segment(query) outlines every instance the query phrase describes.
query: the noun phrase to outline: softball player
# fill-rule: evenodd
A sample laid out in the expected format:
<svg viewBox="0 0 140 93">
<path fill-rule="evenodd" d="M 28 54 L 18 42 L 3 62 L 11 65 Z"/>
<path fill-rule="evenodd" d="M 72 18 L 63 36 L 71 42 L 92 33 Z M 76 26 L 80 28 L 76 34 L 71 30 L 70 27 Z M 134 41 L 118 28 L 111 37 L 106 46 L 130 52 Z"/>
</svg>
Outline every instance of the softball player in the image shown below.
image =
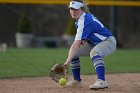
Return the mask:
<svg viewBox="0 0 140 93">
<path fill-rule="evenodd" d="M 70 3 L 68 9 L 69 7 L 70 13 L 72 18 L 76 20 L 75 25 L 76 23 L 77 32 L 75 38 L 75 39 L 69 50 L 68 56 L 66 62 L 63 64 L 66 66 L 70 64 L 72 70 L 73 78 L 73 79 L 69 81 L 66 85 L 67 86 L 81 86 L 80 67 L 80 61 L 79 57 L 82 56 L 90 56 L 91 59 L 97 75 L 97 79 L 95 83 L 90 85 L 90 89 L 103 89 L 108 88 L 108 85 L 105 79 L 105 64 L 103 60 L 104 57 L 109 55 L 115 52 L 116 48 L 116 41 L 112 34 L 95 16 L 90 13 L 89 14 L 88 8 L 84 2 L 80 0 L 72 0 Z"/>
</svg>

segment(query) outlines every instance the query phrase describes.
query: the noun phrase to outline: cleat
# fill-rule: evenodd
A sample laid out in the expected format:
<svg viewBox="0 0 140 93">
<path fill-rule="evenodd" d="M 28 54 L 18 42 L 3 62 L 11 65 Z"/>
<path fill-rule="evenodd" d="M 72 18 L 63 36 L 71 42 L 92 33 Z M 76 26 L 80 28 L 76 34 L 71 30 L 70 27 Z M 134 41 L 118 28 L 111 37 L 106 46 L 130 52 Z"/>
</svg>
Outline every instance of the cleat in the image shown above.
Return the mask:
<svg viewBox="0 0 140 93">
<path fill-rule="evenodd" d="M 107 82 L 100 79 L 98 79 L 95 83 L 89 86 L 89 88 L 93 90 L 104 89 L 108 88 L 108 86 Z"/>
<path fill-rule="evenodd" d="M 70 81 L 66 83 L 66 86 L 71 87 L 82 87 L 82 85 L 81 81 L 74 80 L 70 80 Z"/>
</svg>

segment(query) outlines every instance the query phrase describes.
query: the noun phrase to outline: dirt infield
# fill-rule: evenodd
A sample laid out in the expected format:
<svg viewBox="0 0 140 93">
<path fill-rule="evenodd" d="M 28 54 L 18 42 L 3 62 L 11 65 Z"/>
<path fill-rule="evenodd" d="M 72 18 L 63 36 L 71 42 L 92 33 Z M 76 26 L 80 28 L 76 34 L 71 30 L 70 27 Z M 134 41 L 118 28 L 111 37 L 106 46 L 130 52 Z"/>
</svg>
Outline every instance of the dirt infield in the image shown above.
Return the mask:
<svg viewBox="0 0 140 93">
<path fill-rule="evenodd" d="M 127 73 L 123 74 L 108 74 L 106 75 L 108 83 L 109 83 L 109 89 L 101 90 L 97 91 L 91 90 L 89 89 L 89 85 L 95 82 L 95 75 L 84 75 L 82 76 L 83 82 L 83 88 L 66 88 L 61 86 L 55 82 L 53 81 L 48 77 L 41 77 L 29 78 L 25 78 L 7 79 L 0 79 L 0 93 L 140 93 L 140 73 Z M 71 76 L 68 77 L 71 78 Z"/>
</svg>

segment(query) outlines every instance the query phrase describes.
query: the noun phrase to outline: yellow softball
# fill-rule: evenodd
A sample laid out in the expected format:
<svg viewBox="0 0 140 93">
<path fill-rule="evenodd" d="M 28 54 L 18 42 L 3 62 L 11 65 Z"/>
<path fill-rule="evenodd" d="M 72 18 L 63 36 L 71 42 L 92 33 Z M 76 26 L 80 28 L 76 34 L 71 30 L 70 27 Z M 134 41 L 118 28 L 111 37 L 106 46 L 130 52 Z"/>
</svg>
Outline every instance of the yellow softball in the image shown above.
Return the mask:
<svg viewBox="0 0 140 93">
<path fill-rule="evenodd" d="M 60 78 L 59 81 L 58 81 L 61 86 L 62 86 L 66 85 L 67 81 L 65 78 Z"/>
</svg>

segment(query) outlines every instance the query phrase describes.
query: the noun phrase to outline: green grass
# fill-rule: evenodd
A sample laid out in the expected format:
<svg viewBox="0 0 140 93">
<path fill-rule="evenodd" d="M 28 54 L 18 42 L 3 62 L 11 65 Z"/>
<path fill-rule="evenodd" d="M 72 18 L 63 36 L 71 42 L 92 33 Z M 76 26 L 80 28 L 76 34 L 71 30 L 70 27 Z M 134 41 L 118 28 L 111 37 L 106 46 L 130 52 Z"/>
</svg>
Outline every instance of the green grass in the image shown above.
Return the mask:
<svg viewBox="0 0 140 93">
<path fill-rule="evenodd" d="M 127 72 L 132 73 L 136 73 L 140 72 L 140 50 L 119 50 L 113 55 L 109 56 L 105 59 L 106 63 L 106 68 L 108 73 L 114 72 L 121 73 Z"/>
<path fill-rule="evenodd" d="M 11 48 L 5 53 L 1 53 L 0 51 L 0 78 L 6 78 L 25 77 L 44 76 L 48 76 L 49 74 L 49 69 L 56 63 L 61 63 L 65 62 L 67 56 L 68 50 L 69 49 L 63 48 L 65 49 L 59 48 L 52 48 L 40 49 L 36 48 L 32 49 L 21 49 Z M 106 68 L 106 73 L 139 73 L 140 71 L 140 50 L 134 50 L 118 49 L 114 54 L 109 56 L 105 58 Z M 95 74 L 95 71 L 92 65 L 92 63 L 89 57 L 81 57 L 81 73 L 84 74 Z"/>
</svg>

